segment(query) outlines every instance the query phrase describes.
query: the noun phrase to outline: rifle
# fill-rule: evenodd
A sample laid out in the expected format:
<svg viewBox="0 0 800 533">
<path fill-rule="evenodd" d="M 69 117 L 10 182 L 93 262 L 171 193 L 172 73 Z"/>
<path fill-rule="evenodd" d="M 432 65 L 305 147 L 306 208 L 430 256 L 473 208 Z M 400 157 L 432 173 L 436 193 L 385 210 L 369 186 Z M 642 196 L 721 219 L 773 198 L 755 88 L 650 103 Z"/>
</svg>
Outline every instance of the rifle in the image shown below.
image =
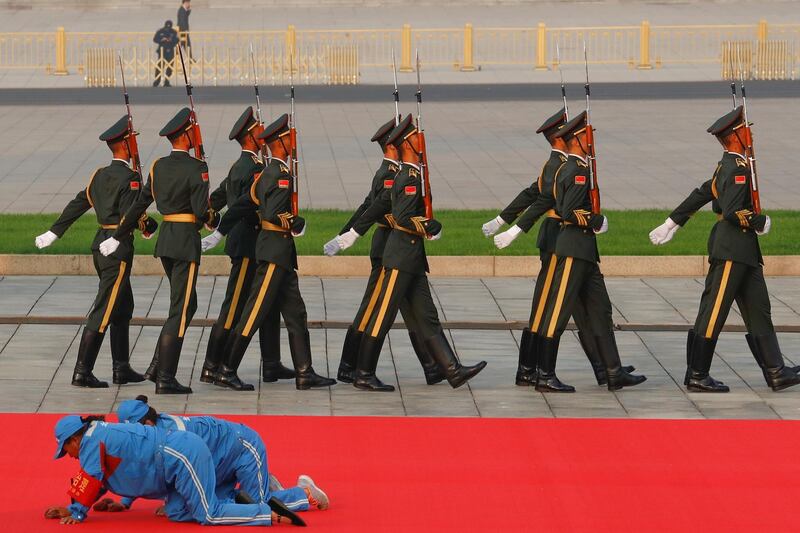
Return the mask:
<svg viewBox="0 0 800 533">
<path fill-rule="evenodd" d="M 290 168 L 293 180 L 293 187 L 291 201 L 291 209 L 294 216 L 298 216 L 299 208 L 298 181 L 299 162 L 298 158 L 297 137 L 297 133 L 295 125 L 295 110 L 294 112 L 295 91 L 293 81 L 293 53 L 290 53 L 290 113 L 289 117 L 290 139 Z"/>
<path fill-rule="evenodd" d="M 751 170 L 751 184 L 750 191 L 754 214 L 760 214 L 762 210 L 761 208 L 756 161 L 754 150 L 752 132 L 748 118 L 746 96 L 746 91 L 743 70 L 741 66 L 739 54 L 739 48 L 737 45 L 737 64 L 739 64 L 740 83 L 744 120 L 744 128 L 745 154 L 750 164 Z"/>
<path fill-rule="evenodd" d="M 586 101 L 586 131 L 587 147 L 588 151 L 587 155 L 589 162 L 589 175 L 590 181 L 589 186 L 589 192 L 592 210 L 592 214 L 600 214 L 601 209 L 600 204 L 600 195 L 597 180 L 596 157 L 594 138 L 593 135 L 594 131 L 591 124 L 590 113 L 590 87 L 587 52 L 585 40 L 584 42 L 584 58 L 586 77 L 585 89 Z"/>
<path fill-rule="evenodd" d="M 396 68 L 395 53 L 392 47 L 391 54 L 392 64 L 394 84 L 394 90 L 393 94 L 395 107 L 395 126 L 398 126 L 400 122 L 399 103 L 399 94 L 397 80 L 397 73 Z"/>
<path fill-rule="evenodd" d="M 419 140 L 420 153 L 419 156 L 419 163 L 421 174 L 421 190 L 423 198 L 425 210 L 425 217 L 429 219 L 433 219 L 433 211 L 427 157 L 426 143 L 423 129 L 421 123 L 422 86 L 421 85 L 419 52 L 416 49 L 417 92 L 416 91 L 417 108 L 416 127 Z"/>
<path fill-rule="evenodd" d="M 127 112 L 129 135 L 127 139 L 128 148 L 130 153 L 132 164 L 134 171 L 138 173 L 141 179 L 143 179 L 141 163 L 138 146 L 138 142 L 136 138 L 138 134 L 134 129 L 131 111 L 129 101 L 129 95 L 127 90 L 121 53 L 118 51 L 118 60 L 121 72 L 121 78 L 123 89 L 124 99 Z"/>
<path fill-rule="evenodd" d="M 197 120 L 196 114 L 194 106 L 192 90 L 193 88 L 189 79 L 182 51 L 182 47 L 178 46 L 180 60 L 187 94 L 189 101 L 191 113 L 190 116 L 190 121 L 193 127 L 192 129 L 193 135 L 195 157 L 203 161 L 206 161 L 201 132 L 199 124 Z"/>
<path fill-rule="evenodd" d="M 259 125 L 263 125 L 261 110 L 258 78 L 254 52 L 252 43 L 250 43 L 250 54 L 252 70 L 253 70 L 254 87 L 256 102 L 256 118 Z M 263 160 L 266 164 L 266 149 L 263 145 L 258 148 Z"/>
<path fill-rule="evenodd" d="M 557 64 L 560 77 L 562 98 L 565 111 L 565 115 L 566 121 L 569 121 L 569 114 L 563 74 L 561 68 L 560 55 L 560 51 L 558 43 L 556 43 L 556 48 Z"/>
</svg>

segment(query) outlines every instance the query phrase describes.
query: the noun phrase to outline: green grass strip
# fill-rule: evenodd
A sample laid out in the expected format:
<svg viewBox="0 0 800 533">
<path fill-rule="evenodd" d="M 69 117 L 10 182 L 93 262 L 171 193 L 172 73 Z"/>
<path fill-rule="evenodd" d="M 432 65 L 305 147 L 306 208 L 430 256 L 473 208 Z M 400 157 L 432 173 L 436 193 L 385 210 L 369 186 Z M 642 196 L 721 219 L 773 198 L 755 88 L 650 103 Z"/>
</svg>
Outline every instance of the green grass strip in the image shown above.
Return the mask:
<svg viewBox="0 0 800 533">
<path fill-rule="evenodd" d="M 705 255 L 708 234 L 716 219 L 712 212 L 700 212 L 683 228 L 678 231 L 673 241 L 664 246 L 656 247 L 649 242 L 648 234 L 653 228 L 662 223 L 668 214 L 666 210 L 605 211 L 610 223 L 610 231 L 597 237 L 602 255 Z M 490 240 L 481 234 L 481 225 L 498 214 L 496 210 L 440 210 L 435 215 L 444 225 L 443 239 L 426 244 L 428 255 L 478 256 L 493 255 L 530 255 L 534 253 L 538 226 L 519 237 L 510 247 L 498 251 Z M 4 237 L 0 241 L 0 254 L 87 254 L 97 226 L 95 216 L 88 214 L 79 219 L 61 239 L 45 250 L 37 250 L 34 245 L 35 236 L 48 230 L 58 214 L 0 214 Z M 307 210 L 302 213 L 309 224 L 305 236 L 296 240 L 299 255 L 322 255 L 322 245 L 337 233 L 349 217 L 350 212 L 335 210 Z M 763 254 L 768 255 L 800 255 L 800 211 L 771 211 L 772 229 L 770 234 L 760 238 Z M 136 250 L 137 254 L 152 254 L 156 239 L 144 240 L 137 231 Z M 347 255 L 367 255 L 369 248 L 369 238 L 361 238 L 355 246 L 343 253 Z M 208 253 L 215 256 L 224 253 L 222 244 Z"/>
</svg>

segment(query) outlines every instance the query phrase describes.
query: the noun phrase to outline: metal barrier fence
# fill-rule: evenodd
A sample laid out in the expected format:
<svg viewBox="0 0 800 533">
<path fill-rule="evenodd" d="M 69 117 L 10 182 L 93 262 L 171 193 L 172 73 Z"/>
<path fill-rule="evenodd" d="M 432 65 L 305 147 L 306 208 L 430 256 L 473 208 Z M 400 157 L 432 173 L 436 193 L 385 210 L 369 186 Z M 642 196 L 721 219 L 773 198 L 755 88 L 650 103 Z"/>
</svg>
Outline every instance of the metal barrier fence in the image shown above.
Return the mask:
<svg viewBox="0 0 800 533">
<path fill-rule="evenodd" d="M 278 83 L 287 67 L 281 66 L 291 55 L 303 66 L 305 83 L 323 82 L 331 77 L 323 72 L 328 50 L 355 46 L 360 68 L 389 68 L 392 48 L 399 51 L 400 71 L 413 71 L 413 50 L 418 49 L 425 65 L 472 71 L 486 66 L 519 65 L 545 70 L 555 65 L 555 49 L 558 44 L 563 64 L 583 61 L 583 42 L 587 42 L 589 62 L 596 64 L 618 64 L 641 69 L 659 68 L 671 64 L 722 64 L 724 43 L 733 41 L 764 42 L 777 41 L 785 43 L 786 53 L 764 53 L 763 61 L 786 60 L 779 65 L 765 65 L 763 70 L 788 78 L 795 78 L 800 52 L 800 24 L 768 24 L 763 20 L 755 24 L 728 25 L 658 26 L 645 21 L 634 26 L 592 27 L 549 27 L 542 23 L 532 27 L 504 28 L 474 28 L 471 23 L 459 28 L 416 29 L 407 24 L 398 29 L 370 30 L 299 30 L 292 26 L 280 31 L 195 31 L 181 34 L 182 42 L 191 39 L 191 48 L 206 64 L 204 79 L 211 83 L 244 83 L 247 77 L 236 63 L 251 43 L 264 59 L 263 72 L 265 79 Z M 140 62 L 157 60 L 151 32 L 66 32 L 63 27 L 52 33 L 0 33 L 0 68 L 42 68 L 54 74 L 81 73 L 86 67 L 86 49 L 113 48 Z"/>
</svg>

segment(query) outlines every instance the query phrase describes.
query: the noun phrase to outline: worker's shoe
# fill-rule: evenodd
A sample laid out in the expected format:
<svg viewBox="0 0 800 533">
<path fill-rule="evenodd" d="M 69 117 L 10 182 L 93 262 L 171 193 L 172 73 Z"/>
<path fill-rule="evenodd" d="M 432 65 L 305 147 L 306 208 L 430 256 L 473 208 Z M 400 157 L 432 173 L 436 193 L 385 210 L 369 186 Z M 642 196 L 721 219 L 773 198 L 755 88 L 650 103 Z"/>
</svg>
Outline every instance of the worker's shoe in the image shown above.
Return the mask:
<svg viewBox="0 0 800 533">
<path fill-rule="evenodd" d="M 130 383 L 137 383 L 145 381 L 145 377 L 141 374 L 133 370 L 129 363 L 130 354 L 129 349 L 129 323 L 126 322 L 122 324 L 112 324 L 110 327 L 110 340 L 112 360 L 113 379 L 113 383 L 120 385 Z"/>
<path fill-rule="evenodd" d="M 537 376 L 535 386 L 535 391 L 541 392 L 574 393 L 575 388 L 560 381 L 555 372 L 556 363 L 557 359 L 560 337 L 549 338 L 545 337 L 539 337 L 539 352 L 537 370 Z"/>
<path fill-rule="evenodd" d="M 485 361 L 481 361 L 475 365 L 467 366 L 462 365 L 446 338 L 444 332 L 440 331 L 439 333 L 425 340 L 425 345 L 428 351 L 439 366 L 440 370 L 444 373 L 445 377 L 452 388 L 458 388 L 474 377 L 485 368 L 487 363 Z"/>
<path fill-rule="evenodd" d="M 800 376 L 792 369 L 786 366 L 783 359 L 776 334 L 773 332 L 766 335 L 754 336 L 753 340 L 757 350 L 764 365 L 763 369 L 766 382 L 774 391 L 782 390 L 800 383 Z"/>
<path fill-rule="evenodd" d="M 434 385 L 444 380 L 445 376 L 427 349 L 424 343 L 416 332 L 409 329 L 408 334 L 414 351 L 423 369 L 426 382 L 429 385 Z"/>
<path fill-rule="evenodd" d="M 322 388 L 331 386 L 336 384 L 336 380 L 319 375 L 313 370 L 310 343 L 310 337 L 307 330 L 301 334 L 295 334 L 290 331 L 288 335 L 291 355 L 296 374 L 295 379 L 297 390 L 306 390 L 312 388 Z"/>
<path fill-rule="evenodd" d="M 75 365 L 71 383 L 74 386 L 88 388 L 108 388 L 108 383 L 100 380 L 94 376 L 93 369 L 105 334 L 84 327 L 79 347 L 79 351 Z"/>
<path fill-rule="evenodd" d="M 303 527 L 307 526 L 302 518 L 291 510 L 282 502 L 274 497 L 273 497 L 268 501 L 268 505 L 274 514 L 279 517 L 278 523 L 283 523 L 283 520 L 287 520 L 292 525 Z"/>
<path fill-rule="evenodd" d="M 536 333 L 531 332 L 529 328 L 524 328 L 522 334 L 519 349 L 518 366 L 514 383 L 518 386 L 535 386 L 536 380 L 538 337 Z"/>
<path fill-rule="evenodd" d="M 326 493 L 320 489 L 308 475 L 300 475 L 297 482 L 297 486 L 304 489 L 308 498 L 310 505 L 320 510 L 326 510 L 329 506 L 329 499 Z"/>
<path fill-rule="evenodd" d="M 595 337 L 595 345 L 606 369 L 607 381 L 607 388 L 611 391 L 633 386 L 643 383 L 647 378 L 642 375 L 635 375 L 631 374 L 624 369 L 621 364 L 617 346 L 613 332 L 608 333 L 610 334 Z"/>
<path fill-rule="evenodd" d="M 363 337 L 359 349 L 357 366 L 353 383 L 354 387 L 361 390 L 380 392 L 393 392 L 395 387 L 381 381 L 376 375 L 376 371 L 379 358 L 382 347 L 382 342 L 378 338 L 367 335 Z"/>
<path fill-rule="evenodd" d="M 274 474 L 270 473 L 268 479 L 268 487 L 270 492 L 275 492 L 284 490 L 284 486 L 282 484 Z"/>
<path fill-rule="evenodd" d="M 692 392 L 701 392 L 724 393 L 729 392 L 729 387 L 711 377 L 709 374 L 711 364 L 713 357 L 716 344 L 716 339 L 708 339 L 700 335 L 695 334 L 693 340 L 690 353 L 691 363 L 689 370 L 687 389 Z"/>
</svg>

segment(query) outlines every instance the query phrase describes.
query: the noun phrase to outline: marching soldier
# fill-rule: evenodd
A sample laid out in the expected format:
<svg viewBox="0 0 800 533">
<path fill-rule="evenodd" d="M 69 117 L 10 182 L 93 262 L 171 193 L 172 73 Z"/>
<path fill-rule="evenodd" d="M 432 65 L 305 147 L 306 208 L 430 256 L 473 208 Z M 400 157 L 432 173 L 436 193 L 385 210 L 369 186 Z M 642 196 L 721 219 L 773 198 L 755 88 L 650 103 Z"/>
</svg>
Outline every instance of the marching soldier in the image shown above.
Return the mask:
<svg viewBox="0 0 800 533">
<path fill-rule="evenodd" d="M 395 146 L 386 142 L 395 125 L 395 120 L 393 119 L 380 127 L 370 140 L 378 143 L 382 150 L 384 158 L 372 181 L 370 192 L 336 237 L 327 243 L 324 248 L 326 255 L 333 256 L 344 247 L 352 245 L 358 237 L 365 234 L 374 223 L 378 225 L 373 235 L 370 251 L 371 269 L 365 292 L 353 323 L 349 326 L 346 334 L 337 376 L 338 381 L 353 383 L 358 352 L 363 335 L 371 316 L 376 310 L 376 305 L 383 276 L 383 254 L 391 229 L 385 216 L 391 215 L 391 192 L 395 176 L 400 170 L 399 156 Z M 412 346 L 423 368 L 427 384 L 431 385 L 441 382 L 444 378 L 436 363 L 426 349 L 419 333 L 414 314 L 409 312 L 407 299 L 402 301 L 400 308 Z"/>
<path fill-rule="evenodd" d="M 225 348 L 226 357 L 218 373 L 217 384 L 239 391 L 255 390 L 252 385 L 244 383 L 237 375 L 238 368 L 255 330 L 262 326 L 267 316 L 277 311 L 283 315 L 288 333 L 290 348 L 296 374 L 296 387 L 300 390 L 334 385 L 337 381 L 316 374 L 312 366 L 312 362 L 305 304 L 300 293 L 297 272 L 297 257 L 294 238 L 304 235 L 305 219 L 292 213 L 291 200 L 294 184 L 286 160 L 289 152 L 286 138 L 289 134 L 288 115 L 284 114 L 264 129 L 260 137 L 266 144 L 272 156 L 268 165 L 255 180 L 249 191 L 229 207 L 218 229 L 202 241 L 204 250 L 214 247 L 242 219 L 255 211 L 259 214 L 261 228 L 255 250 L 258 266 L 240 319 Z"/>
<path fill-rule="evenodd" d="M 240 318 L 256 269 L 255 249 L 260 223 L 257 213 L 252 211 L 232 228 L 226 239 L 225 252 L 231 259 L 231 268 L 224 300 L 217 319 L 210 333 L 205 360 L 200 378 L 201 382 L 216 383 L 218 370 L 224 356 L 224 349 L 234 327 Z M 242 194 L 247 194 L 255 178 L 265 168 L 259 156 L 263 141 L 257 138 L 265 129 L 254 115 L 252 107 L 248 107 L 234 125 L 229 135 L 229 140 L 235 140 L 242 146 L 242 152 L 219 187 L 210 196 L 212 210 L 219 211 L 226 205 L 232 205 Z M 268 315 L 258 331 L 262 362 L 262 378 L 264 382 L 273 382 L 279 379 L 294 379 L 294 371 L 283 366 L 280 361 L 280 314 L 276 308 Z"/>
<path fill-rule="evenodd" d="M 725 150 L 711 180 L 694 192 L 690 198 L 713 197 L 712 208 L 719 218 L 709 237 L 709 269 L 694 328 L 690 331 L 687 346 L 687 374 L 685 382 L 689 391 L 702 392 L 729 392 L 729 387 L 711 377 L 709 373 L 716 344 L 732 304 L 736 301 L 748 330 L 748 344 L 765 377 L 767 384 L 776 391 L 798 384 L 800 380 L 796 370 L 785 366 L 771 319 L 770 301 L 763 273 L 763 262 L 757 236 L 769 233 L 771 222 L 768 216 L 754 212 L 750 191 L 752 178 L 750 165 L 746 157 L 742 129 L 746 127 L 743 108 L 739 106 L 715 122 L 707 131 L 716 137 Z M 665 222 L 651 233 L 651 241 L 655 244 L 666 244 L 693 213 L 686 200 Z"/>
<path fill-rule="evenodd" d="M 548 391 L 573 392 L 574 388 L 565 385 L 554 375 L 560 338 L 577 305 L 582 305 L 588 316 L 587 323 L 591 329 L 598 352 L 606 370 L 607 386 L 610 391 L 643 383 L 647 377 L 630 374 L 621 364 L 613 330 L 612 308 L 599 266 L 599 256 L 595 236 L 608 230 L 606 216 L 592 213 L 589 192 L 589 167 L 587 161 L 588 149 L 586 141 L 587 116 L 585 110 L 553 134 L 565 142 L 569 156 L 556 172 L 553 194 L 555 201 L 555 211 L 561 220 L 561 228 L 554 251 L 557 260 L 540 330 L 539 365 L 538 380 L 548 382 Z"/>
<path fill-rule="evenodd" d="M 416 128 L 409 114 L 391 133 L 385 141 L 399 149 L 402 162 L 401 171 L 396 175 L 391 191 L 391 214 L 388 218 L 392 228 L 383 253 L 383 274 L 375 310 L 371 315 L 360 344 L 354 385 L 357 389 L 393 392 L 394 387 L 384 383 L 376 377 L 375 372 L 383 343 L 402 303 L 408 301 L 408 314 L 413 316 L 426 348 L 451 386 L 457 389 L 487 366 L 484 360 L 473 366 L 462 366 L 445 336 L 431 295 L 427 277 L 428 268 L 424 240 L 441 238 L 442 224 L 436 220 L 424 217 L 424 203 L 419 163 L 421 147 Z"/>
<path fill-rule="evenodd" d="M 542 268 L 536 280 L 528 329 L 523 329 L 520 345 L 516 384 L 520 386 L 535 386 L 537 391 L 560 391 L 563 384 L 555 377 L 555 361 L 539 361 L 538 354 L 542 322 L 547 295 L 552 284 L 557 258 L 554 253 L 560 230 L 560 218 L 554 210 L 555 200 L 552 194 L 556 173 L 560 166 L 568 161 L 565 141 L 554 134 L 566 123 L 566 109 L 562 108 L 543 123 L 537 130 L 547 139 L 551 146 L 551 153 L 538 178 L 530 187 L 523 189 L 511 203 L 494 219 L 483 225 L 483 234 L 488 237 L 495 234 L 502 225 L 518 219 L 512 227 L 494 238 L 495 245 L 501 249 L 507 247 L 522 232 L 528 233 L 541 216 L 546 216 L 540 228 L 537 241 Z M 577 302 L 573 310 L 573 318 L 577 326 L 580 343 L 593 369 L 598 385 L 607 385 L 606 368 L 599 354 L 588 320 L 587 312 L 581 303 Z M 537 379 L 537 368 L 541 362 L 541 379 Z M 624 369 L 629 372 L 635 369 L 629 366 Z"/>
<path fill-rule="evenodd" d="M 45 248 L 63 235 L 73 223 L 89 209 L 94 208 L 99 226 L 91 247 L 95 268 L 99 278 L 98 292 L 84 328 L 72 380 L 74 386 L 94 388 L 107 388 L 109 383 L 97 379 L 92 373 L 106 330 L 109 329 L 113 367 L 113 384 L 142 382 L 145 378 L 129 366 L 129 324 L 135 306 L 130 280 L 134 252 L 132 228 L 136 227 L 149 239 L 159 225 L 145 214 L 138 218 L 128 231 L 120 235 L 120 247 L 107 258 L 99 252 L 99 245 L 118 228 L 121 216 L 138 197 L 141 186 L 141 176 L 130 167 L 131 154 L 127 139 L 136 133 L 129 130 L 129 119 L 126 114 L 98 138 L 106 142 L 113 154 L 112 164 L 94 171 L 87 186 L 67 205 L 58 219 L 47 232 L 37 237 L 35 241 L 38 248 Z"/>
<path fill-rule="evenodd" d="M 195 140 L 190 108 L 183 108 L 160 130 L 159 135 L 168 139 L 172 146 L 171 154 L 152 162 L 147 183 L 136 202 L 128 209 L 115 233 L 100 245 L 100 252 L 107 256 L 117 249 L 121 237 L 127 234 L 153 201 L 164 218 L 155 248 L 155 256 L 160 258 L 170 285 L 170 304 L 169 315 L 161 331 L 153 360 L 144 376 L 156 382 L 156 394 L 190 394 L 192 389 L 179 383 L 176 376 L 184 335 L 197 307 L 196 284 L 200 259 L 200 242 L 199 231 L 205 222 L 207 227 L 215 227 L 220 217 L 209 206 L 208 168 L 205 162 L 190 155 L 188 151 L 194 147 Z"/>
</svg>

